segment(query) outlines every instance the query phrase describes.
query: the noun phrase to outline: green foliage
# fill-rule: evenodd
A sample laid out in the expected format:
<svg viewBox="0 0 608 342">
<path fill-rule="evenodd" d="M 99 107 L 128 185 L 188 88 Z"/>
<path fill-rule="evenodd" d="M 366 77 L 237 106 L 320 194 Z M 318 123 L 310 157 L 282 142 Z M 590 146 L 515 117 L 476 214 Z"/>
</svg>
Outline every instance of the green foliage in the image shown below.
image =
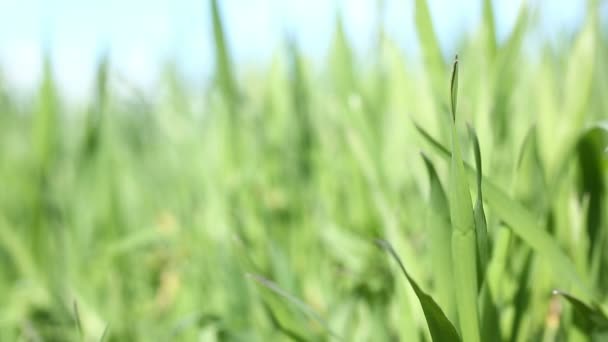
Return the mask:
<svg viewBox="0 0 608 342">
<path fill-rule="evenodd" d="M 287 39 L 269 64 L 237 73 L 229 48 L 220 0 L 209 0 L 214 46 L 215 75 L 204 91 L 188 84 L 169 60 L 154 94 L 117 91 L 109 53 L 101 57 L 88 107 L 69 105 L 59 90 L 50 58 L 46 55 L 40 86 L 25 100 L 0 83 L 0 340 L 97 341 L 398 341 L 602 341 L 607 337 L 608 272 L 606 180 L 608 133 L 606 128 L 608 69 L 601 62 L 608 51 L 595 0 L 572 41 L 536 42 L 532 59 L 524 43 L 535 31 L 532 10 L 523 3 L 512 32 L 498 39 L 492 1 L 483 0 L 480 29 L 458 43 L 460 69 L 455 67 L 450 81 L 426 0 L 416 0 L 411 20 L 415 21 L 423 58 L 418 62 L 400 49 L 379 23 L 373 63 L 366 63 L 352 46 L 339 15 L 327 59 L 313 64 L 294 40 Z M 370 243 L 378 238 L 399 266 L 399 270 Z"/>
</svg>

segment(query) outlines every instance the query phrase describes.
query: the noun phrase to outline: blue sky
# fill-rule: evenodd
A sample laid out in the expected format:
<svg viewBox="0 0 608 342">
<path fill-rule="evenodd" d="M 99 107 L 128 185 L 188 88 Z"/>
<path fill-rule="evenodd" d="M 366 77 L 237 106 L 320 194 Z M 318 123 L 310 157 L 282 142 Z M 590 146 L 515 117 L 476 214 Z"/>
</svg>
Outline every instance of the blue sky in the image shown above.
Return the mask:
<svg viewBox="0 0 608 342">
<path fill-rule="evenodd" d="M 51 52 L 59 83 L 69 96 L 84 96 L 91 85 L 94 67 L 101 51 L 109 51 L 113 67 L 122 75 L 141 87 L 152 85 L 157 76 L 159 63 L 170 58 L 175 58 L 183 72 L 193 79 L 203 79 L 212 68 L 212 47 L 208 0 L 6 0 L 0 2 L 0 71 L 14 89 L 31 89 L 39 78 L 42 52 L 47 49 Z M 239 65 L 265 62 L 280 43 L 286 29 L 294 33 L 306 53 L 313 57 L 323 56 L 329 42 L 336 13 L 341 10 L 349 36 L 359 51 L 365 51 L 372 39 L 377 0 L 220 0 L 232 50 Z M 430 0 L 431 12 L 444 50 L 450 54 L 451 43 L 456 35 L 473 30 L 480 21 L 480 0 Z M 573 30 L 582 17 L 584 1 L 564 0 L 527 1 L 541 6 L 541 25 L 548 34 L 556 35 L 563 30 Z M 417 46 L 413 23 L 413 0 L 386 0 L 386 20 L 387 30 L 406 50 L 415 53 Z M 522 0 L 495 1 L 499 37 L 503 36 L 510 30 Z"/>
</svg>

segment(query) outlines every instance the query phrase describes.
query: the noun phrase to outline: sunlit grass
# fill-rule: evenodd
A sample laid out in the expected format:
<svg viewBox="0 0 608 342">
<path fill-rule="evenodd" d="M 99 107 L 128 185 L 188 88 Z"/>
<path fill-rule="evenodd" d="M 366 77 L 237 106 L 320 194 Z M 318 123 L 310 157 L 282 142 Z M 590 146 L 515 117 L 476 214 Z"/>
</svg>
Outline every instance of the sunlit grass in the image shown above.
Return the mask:
<svg viewBox="0 0 608 342">
<path fill-rule="evenodd" d="M 167 66 L 154 98 L 118 95 L 111 59 L 101 58 L 89 108 L 67 107 L 54 80 L 58 72 L 47 58 L 39 89 L 26 103 L 9 93 L 0 100 L 0 340 L 115 341 L 197 340 L 206 341 L 394 341 L 496 341 L 602 341 L 608 322 L 604 311 L 608 283 L 606 243 L 606 122 L 608 81 L 606 36 L 600 28 L 597 3 L 590 0 L 586 17 L 572 42 L 555 47 L 539 40 L 533 59 L 521 46 L 534 30 L 529 8 L 522 7 L 514 28 L 503 40 L 497 40 L 491 1 L 484 0 L 481 27 L 458 45 L 458 69 L 452 69 L 435 35 L 426 1 L 416 0 L 413 16 L 421 44 L 421 58 L 415 61 L 386 34 L 380 34 L 370 63 L 356 56 L 339 18 L 326 61 L 310 61 L 294 40 L 287 40 L 268 63 L 247 74 L 233 64 L 218 1 L 209 1 L 216 62 L 216 77 L 202 89 L 190 89 L 172 64 Z"/>
</svg>

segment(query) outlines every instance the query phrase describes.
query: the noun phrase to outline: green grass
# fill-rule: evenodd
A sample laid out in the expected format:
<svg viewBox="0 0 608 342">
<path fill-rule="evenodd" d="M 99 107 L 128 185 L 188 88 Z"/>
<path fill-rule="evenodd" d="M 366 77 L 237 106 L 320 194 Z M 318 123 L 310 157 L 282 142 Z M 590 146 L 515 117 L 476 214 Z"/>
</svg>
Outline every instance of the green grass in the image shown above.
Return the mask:
<svg viewBox="0 0 608 342">
<path fill-rule="evenodd" d="M 600 25 L 597 2 L 589 1 L 587 15 L 572 39 L 553 44 L 541 40 L 524 52 L 524 42 L 535 34 L 533 10 L 523 6 L 514 28 L 504 39 L 497 39 L 492 1 L 483 0 L 481 26 L 458 44 L 459 62 L 451 78 L 450 62 L 438 44 L 425 0 L 416 1 L 413 15 L 421 45 L 421 59 L 414 59 L 403 51 L 380 27 L 372 57 L 364 60 L 355 54 L 338 16 L 326 60 L 312 61 L 289 38 L 268 63 L 246 70 L 232 61 L 218 1 L 209 1 L 217 75 L 202 89 L 190 87 L 171 62 L 166 65 L 154 95 L 119 95 L 115 85 L 123 87 L 107 56 L 100 60 L 90 104 L 85 108 L 67 105 L 57 87 L 51 61 L 47 57 L 39 90 L 24 100 L 0 84 L 0 341 L 395 341 L 603 341 L 606 337 L 608 280 L 606 172 L 608 70 L 602 61 L 608 60 L 608 40 Z"/>
</svg>

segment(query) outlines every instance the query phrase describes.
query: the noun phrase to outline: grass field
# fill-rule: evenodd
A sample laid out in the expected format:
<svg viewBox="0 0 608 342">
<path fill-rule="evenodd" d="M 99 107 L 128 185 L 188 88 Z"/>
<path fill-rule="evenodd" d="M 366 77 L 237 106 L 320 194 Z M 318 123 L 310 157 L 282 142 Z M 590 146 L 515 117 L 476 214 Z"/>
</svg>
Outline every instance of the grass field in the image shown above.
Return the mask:
<svg viewBox="0 0 608 342">
<path fill-rule="evenodd" d="M 457 66 L 440 51 L 425 0 L 416 0 L 414 18 L 423 56 L 415 61 L 379 28 L 376 52 L 364 62 L 353 51 L 338 19 L 326 60 L 314 63 L 289 39 L 267 65 L 237 73 L 227 47 L 217 1 L 211 0 L 215 53 L 215 78 L 201 90 L 188 87 L 174 67 L 167 65 L 154 98 L 134 90 L 118 94 L 111 59 L 100 60 L 94 92 L 86 109 L 64 104 L 47 57 L 39 90 L 28 99 L 18 99 L 0 82 L 0 341 L 605 341 L 608 319 L 604 311 L 608 286 L 606 174 L 608 126 L 608 39 L 599 22 L 599 1 L 588 1 L 586 17 L 576 33 L 552 45 L 537 37 L 532 48 L 525 44 L 535 35 L 534 12 L 523 6 L 514 28 L 504 40 L 497 41 L 491 1 L 484 0 L 481 27 L 459 43 Z"/>
</svg>

